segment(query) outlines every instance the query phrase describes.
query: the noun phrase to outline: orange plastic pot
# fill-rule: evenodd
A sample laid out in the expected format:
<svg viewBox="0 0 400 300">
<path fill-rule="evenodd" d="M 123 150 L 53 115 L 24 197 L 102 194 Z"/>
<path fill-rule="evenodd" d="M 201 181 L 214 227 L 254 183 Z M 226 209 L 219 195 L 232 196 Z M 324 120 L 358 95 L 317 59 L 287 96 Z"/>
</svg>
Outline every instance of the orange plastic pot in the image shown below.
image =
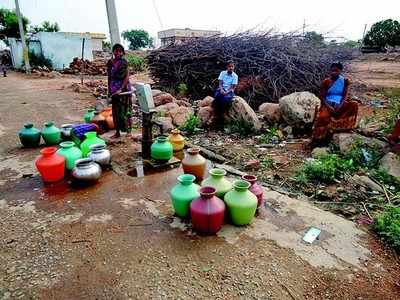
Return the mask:
<svg viewBox="0 0 400 300">
<path fill-rule="evenodd" d="M 112 115 L 112 108 L 110 107 L 108 107 L 102 110 L 104 111 L 101 112 L 101 116 L 102 114 L 104 118 L 106 118 L 111 115 Z"/>
<path fill-rule="evenodd" d="M 40 174 L 44 182 L 55 182 L 59 181 L 63 179 L 65 174 L 65 159 L 63 156 L 56 153 L 57 149 L 56 147 L 47 147 L 40 150 L 41 155 L 36 159 L 35 163 L 36 167 Z"/>
<path fill-rule="evenodd" d="M 115 129 L 114 123 L 113 121 L 113 117 L 111 113 L 110 115 L 106 117 L 106 121 L 108 129 Z"/>
</svg>

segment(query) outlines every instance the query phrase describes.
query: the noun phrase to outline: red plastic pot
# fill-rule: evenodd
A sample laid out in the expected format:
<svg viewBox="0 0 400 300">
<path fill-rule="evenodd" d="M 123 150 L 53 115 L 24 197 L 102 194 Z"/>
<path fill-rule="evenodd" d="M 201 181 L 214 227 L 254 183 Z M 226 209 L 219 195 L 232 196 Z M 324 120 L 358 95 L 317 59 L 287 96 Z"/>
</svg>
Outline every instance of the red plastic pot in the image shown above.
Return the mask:
<svg viewBox="0 0 400 300">
<path fill-rule="evenodd" d="M 206 186 L 200 189 L 200 197 L 192 201 L 190 205 L 190 210 L 192 221 L 193 228 L 199 233 L 204 234 L 214 234 L 218 232 L 221 228 L 223 224 L 224 220 L 225 212 L 225 204 L 222 200 L 215 196 L 216 190 L 215 188 Z"/>
<path fill-rule="evenodd" d="M 56 153 L 57 149 L 56 147 L 47 147 L 40 150 L 41 155 L 36 159 L 35 163 L 36 167 L 40 174 L 44 182 L 55 182 L 59 181 L 63 179 L 65 174 L 65 158 L 62 156 Z"/>
<path fill-rule="evenodd" d="M 264 203 L 263 194 L 263 189 L 257 182 L 257 177 L 253 175 L 244 175 L 243 174 L 242 179 L 250 183 L 251 185 L 249 189 L 249 191 L 256 195 L 258 202 L 257 207 L 259 207 Z"/>
</svg>

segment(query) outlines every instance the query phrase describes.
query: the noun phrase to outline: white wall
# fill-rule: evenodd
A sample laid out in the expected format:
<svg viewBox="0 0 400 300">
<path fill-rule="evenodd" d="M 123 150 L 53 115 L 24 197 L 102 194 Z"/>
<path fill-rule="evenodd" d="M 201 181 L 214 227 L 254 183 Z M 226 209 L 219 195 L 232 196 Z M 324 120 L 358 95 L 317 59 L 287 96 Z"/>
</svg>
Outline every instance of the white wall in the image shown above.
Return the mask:
<svg viewBox="0 0 400 300">
<path fill-rule="evenodd" d="M 69 64 L 73 59 L 75 57 L 81 57 L 82 49 L 82 40 L 85 36 L 85 43 L 84 58 L 89 60 L 93 60 L 92 50 L 92 41 L 89 35 L 82 34 L 80 35 L 75 33 L 55 32 L 40 32 L 34 36 L 39 39 L 42 47 L 42 51 L 44 56 L 52 60 L 54 70 L 55 69 L 62 69 L 69 66 Z"/>
<path fill-rule="evenodd" d="M 21 40 L 18 40 L 14 38 L 10 38 L 8 39 L 10 46 L 11 55 L 13 67 L 18 69 L 22 67 L 23 63 L 23 51 L 22 44 Z M 40 41 L 36 40 L 30 40 L 28 44 L 29 51 L 32 51 L 36 53 L 36 54 L 40 54 L 42 50 L 41 51 L 41 46 Z"/>
</svg>

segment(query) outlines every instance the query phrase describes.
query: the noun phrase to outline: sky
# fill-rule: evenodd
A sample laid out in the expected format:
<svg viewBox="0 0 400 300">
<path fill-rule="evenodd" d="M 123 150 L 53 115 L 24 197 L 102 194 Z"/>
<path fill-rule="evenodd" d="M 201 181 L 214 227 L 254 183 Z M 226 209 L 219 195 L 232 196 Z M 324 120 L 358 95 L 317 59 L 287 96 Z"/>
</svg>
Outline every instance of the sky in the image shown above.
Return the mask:
<svg viewBox="0 0 400 300">
<path fill-rule="evenodd" d="M 184 28 L 214 30 L 230 33 L 251 29 L 264 30 L 272 27 L 282 32 L 286 31 L 301 30 L 305 21 L 307 31 L 313 30 L 323 33 L 332 38 L 361 39 L 365 24 L 369 27 L 375 22 L 388 18 L 399 19 L 400 5 L 400 0 L 366 0 L 362 1 L 350 0 L 337 0 L 333 1 L 309 0 L 296 1 L 282 0 L 273 1 L 269 0 L 232 0 L 228 1 L 200 0 L 115 0 L 120 31 L 131 29 L 143 29 L 149 32 L 151 36 L 156 36 L 158 31 L 173 28 Z M 104 0 L 19 0 L 21 12 L 35 25 L 47 20 L 59 23 L 61 31 L 78 32 L 96 32 L 108 34 L 108 24 Z M 0 7 L 15 9 L 15 0 L 0 0 Z M 157 10 L 161 18 L 157 17 Z"/>
</svg>

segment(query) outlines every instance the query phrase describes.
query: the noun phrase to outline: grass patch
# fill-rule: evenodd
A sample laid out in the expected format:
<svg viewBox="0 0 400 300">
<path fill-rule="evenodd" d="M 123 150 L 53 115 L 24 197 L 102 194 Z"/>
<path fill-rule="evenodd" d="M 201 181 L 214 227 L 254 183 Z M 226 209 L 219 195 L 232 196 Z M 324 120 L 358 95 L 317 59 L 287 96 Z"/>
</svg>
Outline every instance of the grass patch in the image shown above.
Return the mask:
<svg viewBox="0 0 400 300">
<path fill-rule="evenodd" d="M 191 135 L 199 131 L 200 121 L 199 117 L 192 113 L 189 116 L 185 123 L 179 127 L 179 129 L 185 132 L 189 135 Z"/>
<path fill-rule="evenodd" d="M 146 63 L 144 58 L 132 54 L 128 54 L 126 58 L 128 63 L 128 66 L 135 72 L 141 72 L 146 70 Z"/>
<path fill-rule="evenodd" d="M 383 239 L 385 243 L 392 247 L 398 252 L 400 252 L 400 207 L 391 206 L 387 206 L 381 215 L 376 218 L 374 223 L 372 227 L 375 232 Z"/>
<path fill-rule="evenodd" d="M 294 178 L 297 181 L 301 183 L 311 182 L 324 183 L 328 184 L 336 181 L 342 178 L 344 174 L 350 174 L 357 170 L 352 159 L 345 159 L 340 157 L 336 154 L 325 154 L 327 155 L 322 155 L 316 159 L 313 159 L 305 162 L 303 166 L 297 173 Z"/>
<path fill-rule="evenodd" d="M 400 96 L 395 96 L 397 97 L 391 97 L 389 100 L 388 107 L 388 111 L 387 115 L 385 119 L 385 124 L 383 128 L 381 129 L 386 133 L 390 133 L 394 128 L 400 113 Z"/>
</svg>

